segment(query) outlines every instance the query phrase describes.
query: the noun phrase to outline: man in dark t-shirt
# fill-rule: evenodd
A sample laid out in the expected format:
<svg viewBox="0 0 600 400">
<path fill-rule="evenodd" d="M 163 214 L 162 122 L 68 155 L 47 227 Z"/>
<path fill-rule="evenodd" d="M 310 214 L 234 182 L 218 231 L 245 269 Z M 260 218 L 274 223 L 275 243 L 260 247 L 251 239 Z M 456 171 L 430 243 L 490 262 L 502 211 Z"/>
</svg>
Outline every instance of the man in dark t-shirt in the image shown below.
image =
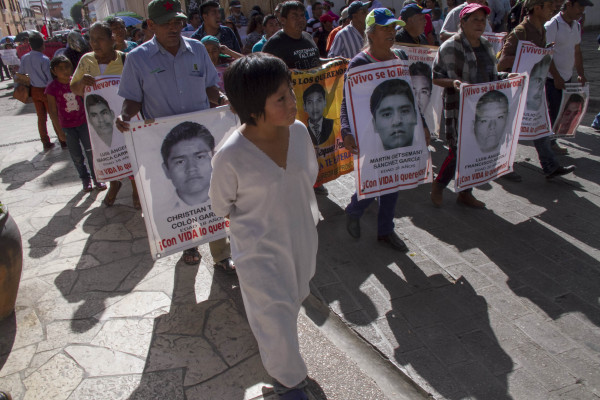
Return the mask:
<svg viewBox="0 0 600 400">
<path fill-rule="evenodd" d="M 297 1 L 286 1 L 282 6 L 280 19 L 283 29 L 274 34 L 265 44 L 262 51 L 266 53 L 269 53 L 282 59 L 290 69 L 308 69 L 320 66 L 319 51 L 311 36 L 303 30 L 306 26 L 305 9 L 303 4 Z"/>
<path fill-rule="evenodd" d="M 430 9 L 423 9 L 415 3 L 406 5 L 401 11 L 400 17 L 405 23 L 406 25 L 398 30 L 395 37 L 395 41 L 401 43 L 425 45 L 428 45 L 427 39 L 424 33 L 426 21 L 425 14 L 431 11 Z"/>
</svg>

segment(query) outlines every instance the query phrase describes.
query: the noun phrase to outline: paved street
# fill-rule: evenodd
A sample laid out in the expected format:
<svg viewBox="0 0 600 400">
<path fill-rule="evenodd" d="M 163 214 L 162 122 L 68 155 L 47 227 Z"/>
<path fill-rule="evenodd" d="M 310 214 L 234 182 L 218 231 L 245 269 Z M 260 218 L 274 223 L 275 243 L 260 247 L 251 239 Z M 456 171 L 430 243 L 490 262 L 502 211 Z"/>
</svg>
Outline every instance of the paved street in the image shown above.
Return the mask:
<svg viewBox="0 0 600 400">
<path fill-rule="evenodd" d="M 442 209 L 432 208 L 428 185 L 401 193 L 396 209 L 396 228 L 411 250 L 402 255 L 376 243 L 376 204 L 361 218 L 362 239 L 354 240 L 346 233 L 344 210 L 354 190 L 354 178 L 348 175 L 326 185 L 330 196 L 318 198 L 323 219 L 319 224 L 319 251 L 311 298 L 299 319 L 301 347 L 309 368 L 311 400 L 416 399 L 430 396 L 436 399 L 599 399 L 600 389 L 600 134 L 588 127 L 600 108 L 600 57 L 595 32 L 584 33 L 586 75 L 592 82 L 590 107 L 575 139 L 559 140 L 570 152 L 560 162 L 578 166 L 574 174 L 549 181 L 544 178 L 532 143 L 520 142 L 515 168 L 524 178 L 520 184 L 501 179 L 475 189 L 475 196 L 487 203 L 487 210 L 470 210 L 455 205 L 456 194 L 446 189 Z M 236 279 L 214 270 L 208 246 L 201 246 L 202 262 L 198 267 L 184 265 L 176 255 L 152 262 L 142 217 L 131 205 L 131 185 L 125 184 L 112 208 L 100 204 L 105 193 L 84 194 L 67 151 L 59 148 L 44 153 L 38 138 L 34 107 L 15 102 L 5 81 L 0 86 L 0 197 L 21 229 L 25 261 L 15 316 L 0 322 L 0 390 L 9 390 L 15 399 L 219 399 L 275 399 L 246 320 Z M 433 164 L 439 166 L 447 151 L 438 142 Z"/>
</svg>

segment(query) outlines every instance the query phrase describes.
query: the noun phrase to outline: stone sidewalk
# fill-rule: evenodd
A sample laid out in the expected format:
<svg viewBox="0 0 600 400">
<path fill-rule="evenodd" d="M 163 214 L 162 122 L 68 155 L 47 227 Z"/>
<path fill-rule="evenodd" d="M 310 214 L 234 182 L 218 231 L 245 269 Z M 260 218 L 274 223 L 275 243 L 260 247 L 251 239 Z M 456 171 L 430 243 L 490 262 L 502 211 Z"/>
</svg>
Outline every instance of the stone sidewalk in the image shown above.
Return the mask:
<svg viewBox="0 0 600 400">
<path fill-rule="evenodd" d="M 371 207 L 361 220 L 363 237 L 355 241 L 346 233 L 343 210 L 355 188 L 350 175 L 327 184 L 331 195 L 318 201 L 324 220 L 320 222 L 317 274 L 312 282 L 312 293 L 327 304 L 335 315 L 328 315 L 313 301 L 299 319 L 301 348 L 309 367 L 311 399 L 416 399 L 422 395 L 403 381 L 400 371 L 437 399 L 596 399 L 600 398 L 600 134 L 587 127 L 600 108 L 600 65 L 594 31 L 584 34 L 586 74 L 591 81 L 591 106 L 576 139 L 560 140 L 571 152 L 560 161 L 577 165 L 576 173 L 547 183 L 540 170 L 534 148 L 525 141 L 519 146 L 516 169 L 525 178 L 521 184 L 499 180 L 475 189 L 476 196 L 488 204 L 488 210 L 468 210 L 454 205 L 455 195 L 447 189 L 442 210 L 431 207 L 428 186 L 402 192 L 396 208 L 396 227 L 411 249 L 405 255 L 376 244 L 376 206 Z M 102 193 L 83 194 L 68 153 L 57 148 L 44 153 L 37 137 L 34 108 L 11 101 L 4 82 L 0 87 L 0 200 L 7 203 L 21 230 L 26 258 L 15 317 L 0 323 L 0 390 L 9 390 L 16 399 L 273 399 L 272 392 L 246 321 L 236 280 L 213 269 L 208 246 L 201 246 L 202 262 L 197 268 L 183 265 L 176 255 L 152 262 L 141 215 L 131 207 L 130 186 L 125 184 L 113 208 L 101 206 Z M 433 165 L 439 165 L 446 152 L 439 144 Z M 365 348 L 365 342 L 374 347 L 383 358 Z"/>
</svg>

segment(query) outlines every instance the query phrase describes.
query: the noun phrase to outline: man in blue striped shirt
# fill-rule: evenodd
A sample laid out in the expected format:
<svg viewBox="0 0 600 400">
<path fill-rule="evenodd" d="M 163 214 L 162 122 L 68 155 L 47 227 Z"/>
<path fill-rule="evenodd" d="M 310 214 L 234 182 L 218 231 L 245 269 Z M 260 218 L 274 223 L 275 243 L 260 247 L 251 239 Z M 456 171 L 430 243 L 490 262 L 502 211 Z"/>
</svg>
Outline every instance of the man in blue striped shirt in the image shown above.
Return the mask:
<svg viewBox="0 0 600 400">
<path fill-rule="evenodd" d="M 335 37 L 328 55 L 329 58 L 338 57 L 342 57 L 352 59 L 355 55 L 359 53 L 363 46 L 364 42 L 365 19 L 367 15 L 369 3 L 364 3 L 360 1 L 353 1 L 348 8 L 348 16 L 351 20 L 351 23 L 340 31 Z"/>
</svg>

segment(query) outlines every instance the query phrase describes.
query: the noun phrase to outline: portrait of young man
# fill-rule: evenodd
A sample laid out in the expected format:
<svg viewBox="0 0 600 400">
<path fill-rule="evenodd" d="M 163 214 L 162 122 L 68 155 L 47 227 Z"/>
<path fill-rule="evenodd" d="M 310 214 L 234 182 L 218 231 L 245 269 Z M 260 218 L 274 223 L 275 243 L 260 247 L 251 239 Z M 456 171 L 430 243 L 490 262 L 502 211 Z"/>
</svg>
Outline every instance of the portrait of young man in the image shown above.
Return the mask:
<svg viewBox="0 0 600 400">
<path fill-rule="evenodd" d="M 398 79 L 391 79 L 380 83 L 374 90 L 370 99 L 370 107 L 374 131 L 378 134 L 384 149 L 389 150 L 404 147 L 412 146 L 413 142 L 415 127 L 417 123 L 417 114 L 415 108 L 415 103 L 412 89 L 406 81 Z"/>
<path fill-rule="evenodd" d="M 534 65 L 531 71 L 529 81 L 526 105 L 526 110 L 529 111 L 535 112 L 539 111 L 542 105 L 545 94 L 544 88 L 548 72 L 552 59 L 551 55 L 545 55 L 539 62 Z"/>
<path fill-rule="evenodd" d="M 572 94 L 566 101 L 565 105 L 562 112 L 559 116 L 553 128 L 554 132 L 558 135 L 566 135 L 573 133 L 580 115 L 581 115 L 585 101 L 584 97 L 579 94 Z"/>
<path fill-rule="evenodd" d="M 432 70 L 430 66 L 423 62 L 419 61 L 410 65 L 409 70 L 414 93 L 417 99 L 417 103 L 421 114 L 425 114 L 426 109 L 429 103 L 432 91 Z"/>
<path fill-rule="evenodd" d="M 326 142 L 331 135 L 333 129 L 334 121 L 323 116 L 327 105 L 326 92 L 322 85 L 315 83 L 308 87 L 303 93 L 303 107 L 308 116 L 307 122 L 307 126 L 314 145 L 320 145 Z"/>
<path fill-rule="evenodd" d="M 110 108 L 106 99 L 99 95 L 95 94 L 91 94 L 86 97 L 85 104 L 88 120 L 97 135 L 108 148 L 110 148 L 112 144 L 114 123 L 115 121 L 115 114 Z"/>
<path fill-rule="evenodd" d="M 175 188 L 175 194 L 171 202 L 174 209 L 179 207 L 200 205 L 209 201 L 208 194 L 212 170 L 211 162 L 215 145 L 214 137 L 206 127 L 196 122 L 186 121 L 175 126 L 166 136 L 161 146 L 162 164 L 162 169 Z"/>
<path fill-rule="evenodd" d="M 488 153 L 500 150 L 501 145 L 506 142 L 508 133 L 507 129 L 509 117 L 509 104 L 508 99 L 505 94 L 497 90 L 493 90 L 484 94 L 478 101 L 475 109 L 474 130 L 475 141 L 478 145 L 481 152 Z"/>
</svg>

